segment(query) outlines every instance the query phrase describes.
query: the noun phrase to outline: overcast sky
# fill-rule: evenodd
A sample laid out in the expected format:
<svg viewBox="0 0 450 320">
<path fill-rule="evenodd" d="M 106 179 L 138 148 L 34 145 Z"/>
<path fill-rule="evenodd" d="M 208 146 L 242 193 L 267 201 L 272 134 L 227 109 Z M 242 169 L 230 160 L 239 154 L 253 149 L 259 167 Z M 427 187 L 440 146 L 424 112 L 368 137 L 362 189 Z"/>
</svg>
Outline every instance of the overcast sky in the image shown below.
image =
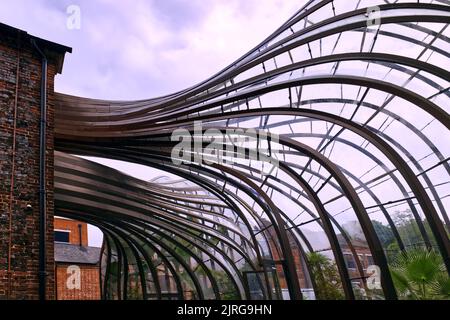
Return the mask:
<svg viewBox="0 0 450 320">
<path fill-rule="evenodd" d="M 0 21 L 22 29 L 34 35 L 73 47 L 73 54 L 67 55 L 62 76 L 57 77 L 56 86 L 57 91 L 75 95 L 109 99 L 136 99 L 149 98 L 183 89 L 203 80 L 229 64 L 259 43 L 299 9 L 306 0 L 138 0 L 128 1 L 106 0 L 1 0 L 0 13 Z M 67 29 L 67 19 L 74 16 L 66 11 L 72 5 L 79 6 L 81 15 L 81 29 Z"/>
<path fill-rule="evenodd" d="M 224 68 L 259 43 L 302 7 L 306 0 L 138 0 L 129 1 L 108 0 L 1 0 L 0 21 L 24 30 L 34 35 L 72 47 L 74 52 L 66 56 L 63 73 L 57 77 L 55 86 L 58 92 L 94 98 L 113 99 L 137 99 L 150 98 L 171 93 L 191 86 L 209 77 Z M 408 119 L 419 128 L 447 155 L 449 145 L 438 124 L 429 125 L 429 116 L 412 108 L 411 104 L 396 99 L 387 109 Z M 398 138 L 397 142 L 409 148 L 425 168 L 432 166 L 438 160 L 424 157 L 431 151 L 416 136 L 403 134 L 405 128 L 391 126 L 388 132 Z M 150 168 L 97 158 L 97 161 L 142 179 L 149 180 L 162 173 Z M 334 152 L 330 160 L 343 164 L 355 172 L 367 170 L 371 162 L 363 162 L 354 151 L 346 152 L 340 145 L 342 153 Z M 385 37 L 376 44 L 383 43 L 387 48 L 396 47 L 399 55 L 417 58 L 417 53 L 411 49 L 422 50 L 407 43 Z M 391 182 L 372 188 L 384 202 L 392 201 L 403 197 Z M 362 34 L 348 34 L 348 40 L 340 40 L 342 53 L 353 49 L 359 45 Z M 402 83 L 408 75 L 384 70 L 379 74 L 371 74 L 387 81 Z M 80 8 L 81 28 L 69 29 L 66 24 L 73 16 L 73 11 L 68 13 L 67 9 L 74 6 Z M 101 245 L 101 234 L 90 227 L 90 245 Z M 366 100 L 378 103 L 386 98 L 385 94 L 380 94 L 371 90 Z M 434 170 L 428 174 L 437 182 L 446 178 L 445 174 L 439 179 L 440 171 Z M 341 222 L 355 220 L 354 214 L 350 211 L 347 216 L 339 215 Z M 440 60 L 439 55 L 434 54 L 430 62 L 445 65 L 447 59 Z M 356 121 L 361 121 L 367 114 L 368 110 L 359 112 Z M 448 185 L 441 186 L 441 194 L 448 194 Z M 425 35 L 415 30 L 417 39 L 426 39 Z M 318 94 L 313 86 L 310 90 L 312 98 Z M 350 74 L 355 66 L 353 62 L 348 70 Z M 370 215 L 377 220 L 380 213 Z M 303 90 L 303 97 L 307 97 L 308 90 Z M 449 203 L 450 197 L 443 200 L 445 204 Z M 279 205 L 289 206 L 287 202 Z M 340 6 L 348 2 L 339 2 Z M 443 26 L 437 25 L 437 31 Z M 359 92 L 356 87 L 351 89 Z"/>
<path fill-rule="evenodd" d="M 66 56 L 63 74 L 56 77 L 55 90 L 64 93 L 94 98 L 113 99 L 142 99 L 168 94 L 192 86 L 219 71 L 254 47 L 302 7 L 306 0 L 138 0 L 128 1 L 106 0 L 1 0 L 0 13 L 0 22 L 22 29 L 33 35 L 72 47 L 74 52 Z M 139 166 L 107 161 L 98 161 L 147 180 L 152 178 L 156 172 Z M 89 227 L 89 245 L 101 246 L 101 233 Z M 80 29 L 76 27 L 74 5 L 80 9 Z M 67 24 L 69 18 L 69 25 L 76 28 L 69 29 Z"/>
</svg>

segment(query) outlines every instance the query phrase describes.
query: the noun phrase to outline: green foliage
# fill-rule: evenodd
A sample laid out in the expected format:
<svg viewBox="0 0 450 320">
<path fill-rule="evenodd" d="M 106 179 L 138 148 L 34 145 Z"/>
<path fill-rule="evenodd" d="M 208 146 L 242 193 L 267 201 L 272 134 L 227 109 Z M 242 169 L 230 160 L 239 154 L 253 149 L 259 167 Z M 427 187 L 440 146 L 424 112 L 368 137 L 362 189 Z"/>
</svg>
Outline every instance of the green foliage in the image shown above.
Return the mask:
<svg viewBox="0 0 450 320">
<path fill-rule="evenodd" d="M 393 263 L 397 258 L 398 254 L 402 252 L 401 251 L 397 241 L 393 241 L 392 243 L 388 245 L 386 249 L 387 259 L 389 263 Z"/>
<path fill-rule="evenodd" d="M 221 299 L 224 300 L 236 300 L 240 299 L 240 296 L 235 287 L 233 283 L 229 277 L 226 272 L 222 271 L 214 270 L 209 270 L 216 281 L 221 292 Z"/>
<path fill-rule="evenodd" d="M 397 211 L 393 217 L 393 220 L 396 226 L 405 247 L 416 247 L 424 245 L 424 239 L 419 229 L 419 227 L 411 211 L 409 209 L 404 211 Z M 421 222 L 425 231 L 428 236 L 432 246 L 436 248 L 437 244 L 432 234 L 433 234 L 430 227 L 429 222 L 425 220 Z"/>
<path fill-rule="evenodd" d="M 442 258 L 437 252 L 418 248 L 420 249 L 412 249 L 402 253 L 399 253 L 397 257 L 390 267 L 393 280 L 398 294 L 401 299 L 416 300 L 433 300 L 450 299 L 450 279 L 446 273 Z"/>
<path fill-rule="evenodd" d="M 373 222 L 373 226 L 379 239 L 380 239 L 382 245 L 385 247 L 392 243 L 395 240 L 394 235 L 390 227 L 382 224 L 381 222 L 374 220 Z"/>
<path fill-rule="evenodd" d="M 344 299 L 340 277 L 336 265 L 328 258 L 322 254 L 313 252 L 308 254 L 307 258 L 311 268 L 311 275 L 314 279 L 317 288 L 316 293 L 316 299 L 321 300 L 339 300 Z"/>
<path fill-rule="evenodd" d="M 143 295 L 141 289 L 141 287 L 139 281 L 138 283 L 139 279 L 137 275 L 133 277 L 135 279 L 131 280 L 129 279 L 127 294 L 127 299 L 130 300 L 141 300 L 143 299 Z"/>
<path fill-rule="evenodd" d="M 410 209 L 402 211 L 397 211 L 393 214 L 392 219 L 402 240 L 406 248 L 416 247 L 424 247 L 424 238 L 420 231 L 419 226 Z M 382 244 L 385 249 L 395 250 L 399 248 L 396 245 L 396 240 L 390 227 L 378 221 L 373 221 L 374 228 Z M 429 224 L 427 220 L 421 221 L 423 228 L 431 243 L 432 247 L 436 247 L 437 245 Z M 450 233 L 447 232 L 449 236 L 450 238 Z"/>
</svg>

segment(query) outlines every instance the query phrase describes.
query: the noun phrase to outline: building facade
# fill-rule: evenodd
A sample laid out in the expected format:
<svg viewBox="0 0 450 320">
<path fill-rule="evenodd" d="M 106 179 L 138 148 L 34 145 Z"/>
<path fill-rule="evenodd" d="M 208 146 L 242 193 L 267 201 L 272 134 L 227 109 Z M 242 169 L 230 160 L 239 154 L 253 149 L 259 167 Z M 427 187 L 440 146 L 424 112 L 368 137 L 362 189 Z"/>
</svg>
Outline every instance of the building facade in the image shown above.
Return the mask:
<svg viewBox="0 0 450 320">
<path fill-rule="evenodd" d="M 101 248 L 93 247 L 88 246 L 88 241 L 87 224 L 83 222 L 59 217 L 55 217 L 54 223 L 55 243 L 55 291 L 57 300 L 97 300 L 101 299 L 100 288 L 100 274 L 99 261 Z"/>
<path fill-rule="evenodd" d="M 1 24 L 0 26 L 0 205 L 0 299 L 36 299 L 44 297 L 44 292 L 47 299 L 54 299 L 53 216 L 54 203 L 53 198 L 54 102 L 54 77 L 61 72 L 65 53 L 72 49 L 29 35 L 23 31 Z M 44 131 L 40 126 L 44 123 Z"/>
</svg>

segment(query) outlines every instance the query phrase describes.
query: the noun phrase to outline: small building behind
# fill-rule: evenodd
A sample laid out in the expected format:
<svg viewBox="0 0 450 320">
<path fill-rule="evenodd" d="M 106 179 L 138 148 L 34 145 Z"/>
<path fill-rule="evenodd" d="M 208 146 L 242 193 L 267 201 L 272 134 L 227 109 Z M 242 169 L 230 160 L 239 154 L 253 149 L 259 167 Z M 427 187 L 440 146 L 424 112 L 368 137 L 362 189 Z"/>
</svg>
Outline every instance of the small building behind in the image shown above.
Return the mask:
<svg viewBox="0 0 450 320">
<path fill-rule="evenodd" d="M 55 279 L 56 286 L 55 291 L 57 300 L 97 300 L 101 299 L 100 286 L 100 269 L 99 265 L 101 248 L 93 247 L 88 246 L 88 241 L 87 224 L 82 222 L 63 218 L 55 217 L 55 242 L 54 246 L 55 254 Z"/>
</svg>

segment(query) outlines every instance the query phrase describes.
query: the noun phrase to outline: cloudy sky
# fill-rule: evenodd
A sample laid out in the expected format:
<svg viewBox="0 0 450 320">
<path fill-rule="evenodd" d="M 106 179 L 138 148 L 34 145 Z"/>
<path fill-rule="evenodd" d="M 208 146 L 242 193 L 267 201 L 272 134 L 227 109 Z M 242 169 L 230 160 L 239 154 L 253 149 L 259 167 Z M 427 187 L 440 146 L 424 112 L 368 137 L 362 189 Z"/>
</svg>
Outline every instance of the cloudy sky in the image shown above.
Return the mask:
<svg viewBox="0 0 450 320">
<path fill-rule="evenodd" d="M 229 64 L 260 42 L 299 9 L 306 0 L 139 0 L 128 1 L 107 0 L 1 0 L 0 21 L 24 30 L 34 35 L 73 47 L 73 54 L 66 56 L 63 75 L 58 77 L 56 84 L 57 91 L 75 95 L 109 99 L 136 99 L 149 98 L 183 89 L 205 79 Z M 73 5 L 78 6 L 81 14 L 81 29 L 71 29 L 67 28 L 67 20 L 74 17 L 71 10 Z"/>
<path fill-rule="evenodd" d="M 130 1 L 108 0 L 0 0 L 0 21 L 24 30 L 34 35 L 72 47 L 74 52 L 66 56 L 63 74 L 56 78 L 56 90 L 64 93 L 94 98 L 113 99 L 143 99 L 171 93 L 191 86 L 218 72 L 255 46 L 303 6 L 306 0 L 136 0 Z M 105 160 L 97 161 L 148 181 L 160 174 L 146 167 Z M 394 110 L 417 124 L 423 122 L 423 126 L 430 120 L 426 117 L 421 118 L 422 113 L 410 113 L 410 104 L 396 105 Z M 423 132 L 444 151 L 449 149 L 441 135 L 442 131 L 427 125 Z M 80 8 L 80 28 L 70 29 L 67 25 L 74 18 L 72 8 Z M 397 194 L 381 185 L 379 191 L 385 199 L 394 200 Z M 101 245 L 100 233 L 91 228 L 90 245 Z M 428 148 L 413 145 L 411 149 L 420 158 L 429 152 Z M 348 51 L 360 41 L 350 41 L 359 38 L 360 34 L 348 41 L 340 41 Z M 400 137 L 401 144 L 416 141 L 414 136 L 393 134 Z M 351 167 L 356 160 L 347 153 L 341 153 L 344 159 L 332 158 L 341 161 L 348 160 Z M 410 56 L 411 46 L 400 48 L 399 54 Z M 399 42 L 393 39 L 384 39 L 385 44 L 397 46 Z M 385 95 L 374 94 L 374 101 L 383 100 Z M 367 170 L 360 164 L 360 171 Z M 404 127 L 395 129 L 401 133 Z M 434 170 L 430 175 L 440 173 Z M 395 73 L 389 73 L 392 78 Z M 430 167 L 433 163 L 424 166 Z"/>
<path fill-rule="evenodd" d="M 136 0 L 130 1 L 108 0 L 1 0 L 0 13 L 0 22 L 22 29 L 33 35 L 72 47 L 74 52 L 66 56 L 63 73 L 56 78 L 55 88 L 58 92 L 94 98 L 111 99 L 137 99 L 150 98 L 171 93 L 194 85 L 219 71 L 254 47 L 300 9 L 307 0 Z M 149 181 L 155 175 L 155 171 L 141 166 L 103 160 L 98 161 Z M 89 231 L 90 245 L 101 246 L 101 233 L 90 226 Z M 75 15 L 77 7 L 80 13 L 79 21 Z M 80 29 L 76 27 L 80 20 Z"/>
</svg>

